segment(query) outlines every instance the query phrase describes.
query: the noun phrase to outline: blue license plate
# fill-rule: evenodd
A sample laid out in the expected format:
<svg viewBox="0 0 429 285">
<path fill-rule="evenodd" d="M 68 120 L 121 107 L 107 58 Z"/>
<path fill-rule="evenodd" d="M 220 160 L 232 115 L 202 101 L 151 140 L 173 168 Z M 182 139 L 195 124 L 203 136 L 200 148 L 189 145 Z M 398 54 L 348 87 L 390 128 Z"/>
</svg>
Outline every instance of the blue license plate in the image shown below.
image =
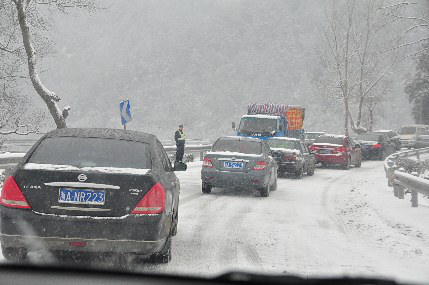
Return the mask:
<svg viewBox="0 0 429 285">
<path fill-rule="evenodd" d="M 105 201 L 105 191 L 98 191 L 83 189 L 75 189 L 59 188 L 59 196 L 58 201 L 61 203 L 77 204 L 96 205 L 104 205 Z"/>
<path fill-rule="evenodd" d="M 236 169 L 242 169 L 243 167 L 243 162 L 235 162 L 231 161 L 227 161 L 223 163 L 225 168 Z"/>
</svg>

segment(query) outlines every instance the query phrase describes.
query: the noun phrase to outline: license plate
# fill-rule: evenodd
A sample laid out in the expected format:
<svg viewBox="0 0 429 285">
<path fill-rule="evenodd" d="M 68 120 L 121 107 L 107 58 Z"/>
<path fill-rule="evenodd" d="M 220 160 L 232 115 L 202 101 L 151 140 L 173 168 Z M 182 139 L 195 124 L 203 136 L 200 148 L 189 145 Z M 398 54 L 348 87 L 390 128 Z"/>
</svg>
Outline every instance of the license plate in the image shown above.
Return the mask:
<svg viewBox="0 0 429 285">
<path fill-rule="evenodd" d="M 73 189 L 59 188 L 59 196 L 58 201 L 61 203 L 77 204 L 96 205 L 104 205 L 105 201 L 105 191 L 98 191 L 83 189 Z"/>
<path fill-rule="evenodd" d="M 234 169 L 242 169 L 243 167 L 243 162 L 235 162 L 231 161 L 227 161 L 223 163 L 225 168 Z"/>
<path fill-rule="evenodd" d="M 321 149 L 319 153 L 322 154 L 330 154 L 331 152 L 331 150 L 329 149 Z"/>
</svg>

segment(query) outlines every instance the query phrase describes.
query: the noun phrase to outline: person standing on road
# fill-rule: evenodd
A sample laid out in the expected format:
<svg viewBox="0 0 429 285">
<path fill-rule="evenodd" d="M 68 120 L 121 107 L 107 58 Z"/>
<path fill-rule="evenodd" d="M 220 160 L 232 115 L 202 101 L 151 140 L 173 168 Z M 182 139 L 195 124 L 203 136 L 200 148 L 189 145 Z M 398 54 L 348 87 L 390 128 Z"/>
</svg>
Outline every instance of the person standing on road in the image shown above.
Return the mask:
<svg viewBox="0 0 429 285">
<path fill-rule="evenodd" d="M 180 126 L 179 124 L 179 128 L 175 133 L 176 151 L 176 161 L 178 162 L 182 162 L 184 154 L 185 140 L 186 138 L 183 129 L 183 124 L 181 124 Z"/>
</svg>

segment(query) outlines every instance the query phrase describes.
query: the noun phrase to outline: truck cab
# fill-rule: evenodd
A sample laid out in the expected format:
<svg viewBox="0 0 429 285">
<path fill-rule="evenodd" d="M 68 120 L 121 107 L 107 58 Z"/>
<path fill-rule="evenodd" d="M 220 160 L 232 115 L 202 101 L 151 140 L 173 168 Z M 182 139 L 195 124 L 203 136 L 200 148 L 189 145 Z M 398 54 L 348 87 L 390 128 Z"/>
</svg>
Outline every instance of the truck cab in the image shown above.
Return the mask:
<svg viewBox="0 0 429 285">
<path fill-rule="evenodd" d="M 265 140 L 271 137 L 285 137 L 286 122 L 283 116 L 256 114 L 258 115 L 246 115 L 242 116 L 240 122 L 239 126 L 237 130 L 237 136 L 253 137 Z"/>
</svg>

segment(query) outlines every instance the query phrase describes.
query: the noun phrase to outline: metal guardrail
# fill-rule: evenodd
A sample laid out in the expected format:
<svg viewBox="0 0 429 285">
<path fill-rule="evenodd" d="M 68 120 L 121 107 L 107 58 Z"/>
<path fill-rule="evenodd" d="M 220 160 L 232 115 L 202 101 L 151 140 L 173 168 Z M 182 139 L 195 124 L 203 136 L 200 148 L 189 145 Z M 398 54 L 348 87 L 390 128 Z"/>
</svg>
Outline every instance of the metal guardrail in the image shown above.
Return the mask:
<svg viewBox="0 0 429 285">
<path fill-rule="evenodd" d="M 429 148 L 424 148 L 422 149 L 418 149 L 400 152 L 391 155 L 387 157 L 384 163 L 384 167 L 388 181 L 388 185 L 394 189 L 394 196 L 400 199 L 404 199 L 406 190 L 411 192 L 411 207 L 418 207 L 418 193 L 429 197 L 429 180 L 421 177 L 424 172 L 429 169 L 429 158 L 422 162 L 421 157 L 423 155 L 429 154 Z"/>
<path fill-rule="evenodd" d="M 0 169 L 6 169 L 14 167 L 25 155 L 25 153 L 5 153 L 1 154 L 0 152 Z M 185 153 L 199 153 L 200 157 L 200 160 L 202 160 L 205 152 L 209 151 L 211 149 L 211 145 L 205 144 L 207 145 L 188 145 L 190 146 L 185 145 Z M 176 150 L 176 146 L 164 146 L 164 150 L 165 149 L 167 153 L 174 153 Z"/>
</svg>

